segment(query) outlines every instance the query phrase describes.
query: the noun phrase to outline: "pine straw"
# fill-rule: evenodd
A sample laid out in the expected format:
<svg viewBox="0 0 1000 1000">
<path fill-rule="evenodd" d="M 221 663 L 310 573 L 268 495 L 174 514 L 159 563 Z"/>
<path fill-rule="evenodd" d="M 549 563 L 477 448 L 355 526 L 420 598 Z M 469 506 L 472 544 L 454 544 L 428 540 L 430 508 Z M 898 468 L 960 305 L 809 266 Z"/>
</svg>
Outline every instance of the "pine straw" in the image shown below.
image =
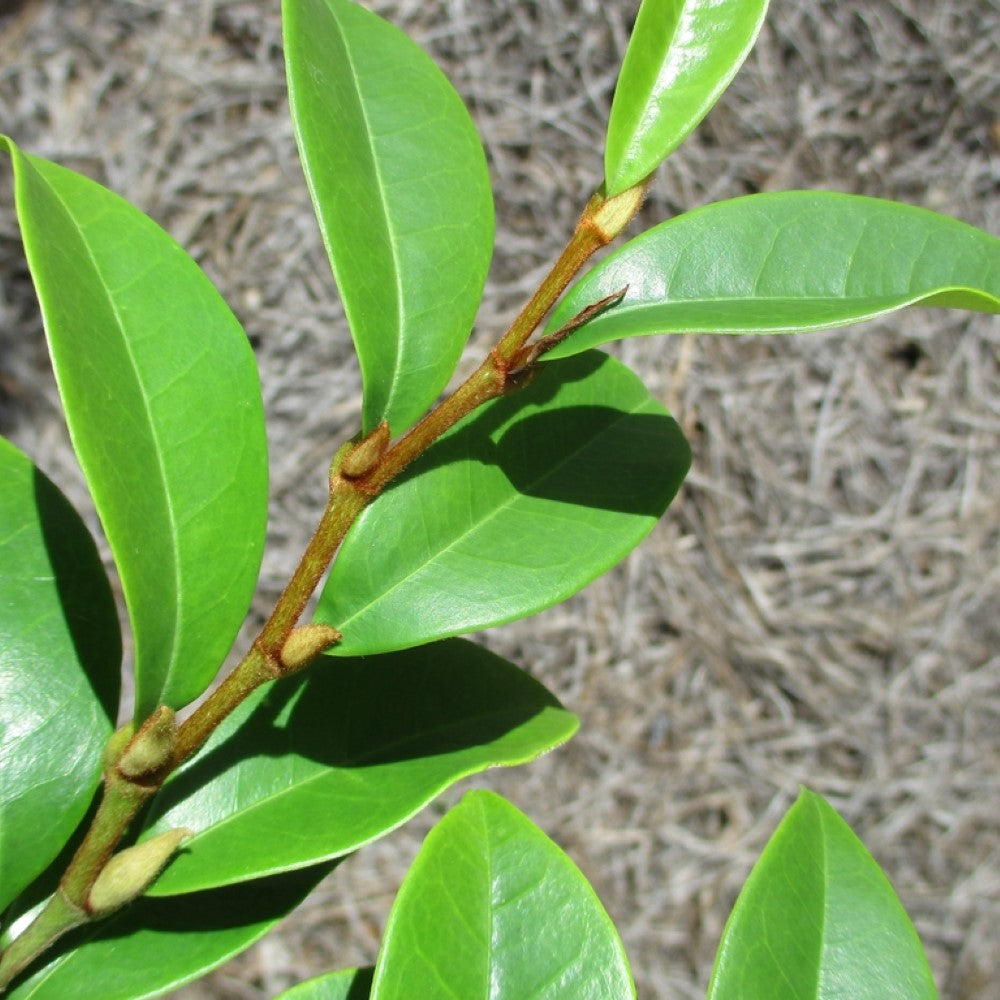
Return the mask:
<svg viewBox="0 0 1000 1000">
<path fill-rule="evenodd" d="M 885 866 L 923 936 L 944 997 L 1000 997 L 996 926 L 1000 923 L 1000 569 L 1000 326 L 989 318 L 915 310 L 858 329 L 798 338 L 674 338 L 629 342 L 619 352 L 673 409 L 694 446 L 694 470 L 666 519 L 625 563 L 570 602 L 484 640 L 529 668 L 584 718 L 572 744 L 528 767 L 483 778 L 535 818 L 585 870 L 623 933 L 642 997 L 702 997 L 725 916 L 752 862 L 802 782 L 829 797 Z M 277 3 L 183 0 L 93 4 L 31 0 L 0 20 L 0 124 L 26 147 L 95 175 L 160 219 L 201 261 L 246 324 L 260 360 L 272 445 L 272 529 L 256 616 L 275 598 L 322 504 L 324 466 L 336 442 L 357 429 L 359 377 L 295 157 L 283 83 Z M 813 186 L 903 199 L 1000 231 L 998 12 L 991 0 L 776 0 L 760 43 L 732 89 L 698 133 L 663 168 L 643 221 L 749 191 Z M 402 0 L 375 5 L 431 50 L 467 100 L 484 137 L 497 189 L 498 252 L 474 345 L 481 350 L 538 279 L 599 177 L 604 120 L 634 3 Z M 388 907 L 424 832 L 468 782 L 398 833 L 352 858 L 274 936 L 182 996 L 263 997 L 324 968 L 373 961 Z M 4 175 L 0 233 L 0 430 L 31 452 L 81 506 L 87 501 L 63 431 Z"/>
</svg>

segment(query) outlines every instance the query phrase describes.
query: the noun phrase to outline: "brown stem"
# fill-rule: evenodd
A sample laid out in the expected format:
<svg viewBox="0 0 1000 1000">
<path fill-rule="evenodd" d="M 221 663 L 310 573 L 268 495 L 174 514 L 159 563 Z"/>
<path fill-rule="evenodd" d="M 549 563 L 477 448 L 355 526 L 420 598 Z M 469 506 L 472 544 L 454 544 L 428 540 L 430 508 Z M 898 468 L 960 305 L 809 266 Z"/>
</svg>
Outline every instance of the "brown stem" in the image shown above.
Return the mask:
<svg viewBox="0 0 1000 1000">
<path fill-rule="evenodd" d="M 539 287 L 517 317 L 496 348 L 498 357 L 511 362 L 520 348 L 524 345 L 562 292 L 588 259 L 607 242 L 590 221 L 591 210 L 600 195 L 595 193 L 582 215 L 569 242 Z"/>
<path fill-rule="evenodd" d="M 544 354 L 550 351 L 586 323 L 610 307 L 621 302 L 628 290 L 626 286 L 617 291 L 600 299 L 584 308 L 568 322 L 554 331 L 521 348 L 513 359 L 511 375 L 531 366 Z"/>
<path fill-rule="evenodd" d="M 90 891 L 143 802 L 157 791 L 169 773 L 202 746 L 217 727 L 257 686 L 298 669 L 299 664 L 285 664 L 281 651 L 354 520 L 384 487 L 444 433 L 477 407 L 511 389 L 513 372 L 531 363 L 541 351 L 525 355 L 525 344 L 561 294 L 592 254 L 617 236 L 639 208 L 645 191 L 645 183 L 608 199 L 599 192 L 590 199 L 567 246 L 533 296 L 483 363 L 464 383 L 392 445 L 387 446 L 388 428 L 379 428 L 353 462 L 350 456 L 359 446 L 346 445 L 338 453 L 332 468 L 328 504 L 299 564 L 250 650 L 223 682 L 177 730 L 171 761 L 146 784 L 121 775 L 117 766 L 133 733 L 123 730 L 113 736 L 106 754 L 104 792 L 97 814 L 58 889 L 37 918 L 0 956 L 0 993 L 25 968 L 67 930 L 93 918 L 88 903 Z M 552 346 L 552 337 L 540 340 L 541 349 Z"/>
<path fill-rule="evenodd" d="M 506 368 L 498 360 L 493 350 L 470 377 L 439 405 L 428 413 L 404 435 L 388 448 L 381 460 L 358 485 L 373 498 L 392 480 L 442 435 L 464 417 L 484 403 L 502 394 L 506 386 Z"/>
<path fill-rule="evenodd" d="M 280 676 L 280 672 L 272 666 L 271 660 L 260 647 L 258 639 L 238 665 L 190 717 L 179 727 L 173 762 L 175 768 L 202 746 L 221 721 L 225 718 L 254 690 L 261 684 Z"/>
<path fill-rule="evenodd" d="M 542 320 L 574 277 L 593 254 L 616 238 L 625 228 L 641 207 L 648 184 L 648 179 L 608 199 L 601 191 L 594 194 L 588 202 L 566 247 L 542 283 L 496 347 L 496 354 L 503 362 L 512 362 Z"/>
<path fill-rule="evenodd" d="M 286 673 L 281 651 L 351 525 L 367 504 L 429 446 L 466 415 L 508 389 L 508 377 L 525 342 L 590 256 L 617 236 L 639 209 L 647 186 L 643 183 L 609 199 L 599 192 L 590 199 L 565 250 L 515 321 L 476 371 L 448 397 L 393 444 L 385 447 L 389 429 L 382 425 L 369 438 L 378 445 L 373 449 L 368 441 L 342 449 L 334 463 L 329 499 L 319 524 L 297 568 L 249 652 L 214 693 L 179 727 L 174 767 L 199 749 L 223 719 L 259 685 Z M 352 468 L 352 453 L 371 448 L 371 458 Z M 337 471 L 343 463 L 344 475 Z"/>
<path fill-rule="evenodd" d="M 70 930 L 91 919 L 90 891 L 124 833 L 143 803 L 156 791 L 155 787 L 130 780 L 119 773 L 117 765 L 133 736 L 130 726 L 114 733 L 105 752 L 102 797 L 96 814 L 81 844 L 70 863 L 56 891 L 33 922 L 0 956 L 0 992 L 52 943 Z"/>
<path fill-rule="evenodd" d="M 245 657 L 214 692 L 179 728 L 174 761 L 176 766 L 201 747 L 217 726 L 257 687 L 286 673 L 280 653 L 310 597 L 319 583 L 348 529 L 370 498 L 351 481 L 336 476 L 331 483 L 329 499 L 319 524 L 273 611 Z"/>
</svg>

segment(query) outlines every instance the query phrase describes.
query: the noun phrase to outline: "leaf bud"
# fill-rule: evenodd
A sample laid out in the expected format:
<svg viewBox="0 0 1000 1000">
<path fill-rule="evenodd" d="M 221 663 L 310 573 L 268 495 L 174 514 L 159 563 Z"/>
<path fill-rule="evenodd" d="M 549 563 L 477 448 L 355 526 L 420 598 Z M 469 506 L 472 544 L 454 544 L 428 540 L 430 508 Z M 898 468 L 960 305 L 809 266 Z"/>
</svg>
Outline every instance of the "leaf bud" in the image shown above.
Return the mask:
<svg viewBox="0 0 1000 1000">
<path fill-rule="evenodd" d="M 333 479 L 340 474 L 340 470 L 344 459 L 354 450 L 355 444 L 351 441 L 347 441 L 341 445 L 335 453 L 330 465 L 329 474 L 329 478 L 332 484 Z"/>
<path fill-rule="evenodd" d="M 125 849 L 112 857 L 97 876 L 88 896 L 87 908 L 93 916 L 104 916 L 141 897 L 159 875 L 183 841 L 192 838 L 193 831 L 182 828 L 167 831 L 137 845 Z"/>
<path fill-rule="evenodd" d="M 383 421 L 372 432 L 345 455 L 340 466 L 340 474 L 345 478 L 351 480 L 362 478 L 374 469 L 384 454 L 390 442 L 390 431 L 388 423 Z"/>
<path fill-rule="evenodd" d="M 280 658 L 284 672 L 291 673 L 303 667 L 314 657 L 339 642 L 342 636 L 338 630 L 330 626 L 321 624 L 310 624 L 293 629 L 283 645 Z"/>
<path fill-rule="evenodd" d="M 120 775 L 131 782 L 144 783 L 155 783 L 162 773 L 171 765 L 176 744 L 177 728 L 175 713 L 167 706 L 160 706 L 142 725 L 125 747 L 117 761 L 117 769 Z"/>
<path fill-rule="evenodd" d="M 622 232 L 639 211 L 645 198 L 649 182 L 648 178 L 607 199 L 597 195 L 586 208 L 585 216 L 596 229 L 605 243 L 611 242 Z"/>
</svg>

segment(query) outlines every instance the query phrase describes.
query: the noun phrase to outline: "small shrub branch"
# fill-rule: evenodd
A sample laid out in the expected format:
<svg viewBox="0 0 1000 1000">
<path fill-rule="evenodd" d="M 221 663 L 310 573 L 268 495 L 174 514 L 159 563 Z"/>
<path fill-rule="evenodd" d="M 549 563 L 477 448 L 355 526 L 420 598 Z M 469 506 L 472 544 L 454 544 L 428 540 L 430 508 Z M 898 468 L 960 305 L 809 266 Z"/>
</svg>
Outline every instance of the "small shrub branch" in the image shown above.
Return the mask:
<svg viewBox="0 0 1000 1000">
<path fill-rule="evenodd" d="M 614 239 L 637 213 L 646 190 L 646 182 L 609 199 L 599 191 L 589 200 L 564 251 L 516 319 L 472 375 L 394 443 L 389 444 L 389 428 L 384 423 L 363 441 L 340 448 L 331 466 L 329 498 L 319 523 L 272 613 L 243 659 L 201 705 L 171 734 L 170 753 L 164 764 L 139 778 L 127 776 L 118 765 L 134 749 L 132 726 L 114 733 L 106 751 L 102 798 L 95 818 L 55 893 L 32 924 L 0 955 L 0 992 L 63 934 L 104 914 L 92 912 L 88 901 L 95 882 L 107 867 L 121 839 L 143 803 L 159 790 L 169 773 L 199 750 L 224 719 L 262 684 L 303 668 L 313 656 L 340 639 L 335 628 L 309 639 L 315 650 L 297 642 L 295 655 L 286 664 L 283 653 L 307 603 L 331 563 L 350 526 L 367 505 L 416 458 L 459 421 L 485 403 L 525 384 L 519 376 L 544 352 L 596 312 L 620 300 L 620 294 L 607 298 L 549 338 L 540 338 L 535 350 L 526 342 L 591 255 Z M 171 710 L 162 707 L 138 731 L 158 732 L 155 720 Z"/>
</svg>

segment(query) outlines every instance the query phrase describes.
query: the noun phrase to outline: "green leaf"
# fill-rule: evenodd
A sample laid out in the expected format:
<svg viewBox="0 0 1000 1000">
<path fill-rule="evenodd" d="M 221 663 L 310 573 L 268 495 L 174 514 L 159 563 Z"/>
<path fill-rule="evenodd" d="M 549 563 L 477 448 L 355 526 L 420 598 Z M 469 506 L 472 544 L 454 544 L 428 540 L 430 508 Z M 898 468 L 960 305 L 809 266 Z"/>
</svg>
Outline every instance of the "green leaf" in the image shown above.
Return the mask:
<svg viewBox="0 0 1000 1000">
<path fill-rule="evenodd" d="M 729 919 L 718 952 L 708 996 L 712 1000 L 767 996 L 771 1000 L 872 1000 L 936 998 L 934 982 L 917 934 L 884 874 L 856 836 L 831 807 L 816 794 L 803 790 L 776 830 L 749 877 Z"/>
<path fill-rule="evenodd" d="M 111 733 L 117 707 L 121 662 L 121 642 L 114 600 L 94 543 L 83 522 L 60 491 L 15 447 L 0 437 L 0 776 L 0 912 L 54 860 L 84 815 L 98 784 L 103 748 Z"/>
<path fill-rule="evenodd" d="M 564 1000 L 623 1000 L 636 992 L 618 933 L 584 876 L 560 848 L 510 804 L 489 791 L 471 792 L 431 830 L 402 886 L 392 909 L 376 967 L 372 1000 L 479 1000 Z"/>
<path fill-rule="evenodd" d="M 184 826 L 197 833 L 150 891 L 156 895 L 171 895 L 244 880 L 344 855 L 398 827 L 452 782 L 492 766 L 525 763 L 569 738 L 579 723 L 540 684 L 512 664 L 465 640 L 454 640 L 403 653 L 344 661 L 323 660 L 304 676 L 295 676 L 254 695 L 226 721 L 200 755 L 170 780 L 155 802 L 150 834 Z"/>
<path fill-rule="evenodd" d="M 301 983 L 282 993 L 274 1000 L 369 1000 L 373 970 L 369 968 L 339 970 Z"/>
<path fill-rule="evenodd" d="M 208 685 L 229 649 L 249 606 L 261 558 L 267 511 L 267 459 L 261 398 L 254 359 L 242 328 L 200 269 L 154 222 L 119 197 L 85 177 L 19 150 L 11 141 L 1 139 L 14 161 L 17 206 L 27 257 L 39 297 L 55 371 L 72 439 L 117 564 L 132 626 L 136 677 L 136 719 L 145 719 L 161 702 L 178 708 L 197 697 Z"/>
<path fill-rule="evenodd" d="M 1000 312 L 1000 240 L 963 222 L 900 203 L 831 192 L 784 192 L 753 195 L 710 205 L 661 224 L 626 244 L 584 277 L 558 306 L 548 328 L 554 331 L 585 306 L 627 286 L 624 300 L 582 327 L 546 357 L 566 356 L 618 338 L 659 333 L 789 333 L 847 325 L 915 304 Z"/>
<path fill-rule="evenodd" d="M 640 182 L 696 128 L 732 80 L 757 38 L 767 10 L 767 0 L 643 0 L 621 68 L 610 115 L 605 155 L 606 186 L 608 195 L 615 195 Z"/>
<path fill-rule="evenodd" d="M 676 492 L 690 464 L 689 448 L 676 424 L 627 367 L 597 352 L 563 364 L 543 366 L 534 383 L 514 395 L 490 403 L 463 421 L 424 454 L 401 481 L 375 500 L 349 532 L 319 600 L 315 619 L 341 629 L 344 640 L 330 652 L 337 656 L 386 651 L 521 618 L 565 599 L 622 558 L 648 533 Z"/>
<path fill-rule="evenodd" d="M 475 129 L 458 94 L 426 54 L 395 27 L 349 0 L 284 0 L 283 9 L 286 59 L 291 111 L 305 174 L 360 360 L 364 389 L 363 425 L 366 433 L 386 419 L 395 435 L 404 432 L 433 403 L 454 370 L 478 308 L 493 246 L 493 205 L 485 157 Z"/>
<path fill-rule="evenodd" d="M 58 943 L 54 958 L 9 993 L 5 1000 L 138 1000 L 159 996 L 208 973 L 257 941 L 303 900 L 333 866 L 327 864 L 250 883 L 168 899 L 143 898 L 109 919 L 81 928 Z"/>
</svg>

